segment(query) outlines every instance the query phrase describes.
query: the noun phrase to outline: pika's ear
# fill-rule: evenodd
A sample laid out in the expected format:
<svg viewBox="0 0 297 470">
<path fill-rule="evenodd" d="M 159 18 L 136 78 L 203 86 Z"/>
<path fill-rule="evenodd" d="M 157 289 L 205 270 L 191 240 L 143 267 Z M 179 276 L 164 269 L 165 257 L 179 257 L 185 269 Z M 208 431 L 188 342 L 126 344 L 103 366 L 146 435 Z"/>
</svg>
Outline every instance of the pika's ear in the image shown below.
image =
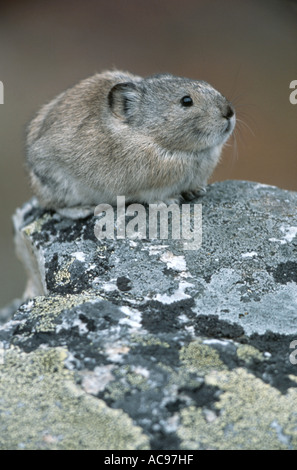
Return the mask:
<svg viewBox="0 0 297 470">
<path fill-rule="evenodd" d="M 108 104 L 113 114 L 117 117 L 121 119 L 128 119 L 132 117 L 138 106 L 139 98 L 139 91 L 137 87 L 134 83 L 130 82 L 126 82 L 117 84 L 110 89 L 108 96 Z"/>
</svg>

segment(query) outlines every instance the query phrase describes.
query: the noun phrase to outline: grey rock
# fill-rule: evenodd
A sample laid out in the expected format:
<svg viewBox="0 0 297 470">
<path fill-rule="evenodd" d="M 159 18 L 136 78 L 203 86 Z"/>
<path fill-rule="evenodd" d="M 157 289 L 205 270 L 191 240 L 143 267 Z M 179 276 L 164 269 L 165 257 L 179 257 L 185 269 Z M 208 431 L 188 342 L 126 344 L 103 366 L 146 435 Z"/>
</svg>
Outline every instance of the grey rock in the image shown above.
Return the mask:
<svg viewBox="0 0 297 470">
<path fill-rule="evenodd" d="M 96 217 L 75 221 L 64 219 L 58 214 L 40 209 L 34 198 L 17 211 L 14 220 L 17 252 L 28 273 L 27 299 L 0 328 L 1 394 L 0 448 L 8 448 L 199 449 L 297 449 L 297 377 L 293 343 L 297 338 L 297 193 L 257 183 L 238 181 L 211 184 L 205 197 L 193 202 L 202 205 L 202 245 L 198 250 L 186 249 L 183 239 L 112 239 L 98 240 L 94 234 Z M 80 416 L 80 424 L 72 435 L 75 412 Z M 99 435 L 94 437 L 94 429 L 101 422 Z M 23 422 L 27 423 L 26 431 L 19 430 Z M 115 431 L 110 423 L 117 422 Z"/>
</svg>

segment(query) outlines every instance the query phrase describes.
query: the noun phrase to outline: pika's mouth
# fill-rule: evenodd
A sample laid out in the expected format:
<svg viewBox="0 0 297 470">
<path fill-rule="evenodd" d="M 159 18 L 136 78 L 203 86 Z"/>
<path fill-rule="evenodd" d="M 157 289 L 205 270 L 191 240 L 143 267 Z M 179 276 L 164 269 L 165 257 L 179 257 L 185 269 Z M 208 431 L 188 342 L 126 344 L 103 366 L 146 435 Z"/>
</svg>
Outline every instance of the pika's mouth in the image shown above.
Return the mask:
<svg viewBox="0 0 297 470">
<path fill-rule="evenodd" d="M 231 121 L 229 121 L 226 123 L 225 130 L 224 132 L 226 133 L 230 133 L 228 132 L 232 131 L 232 126 Z"/>
<path fill-rule="evenodd" d="M 225 126 L 224 133 L 227 134 L 231 134 L 233 132 L 235 125 L 236 120 L 235 118 L 235 114 L 233 114 L 231 118 L 228 118 Z"/>
</svg>

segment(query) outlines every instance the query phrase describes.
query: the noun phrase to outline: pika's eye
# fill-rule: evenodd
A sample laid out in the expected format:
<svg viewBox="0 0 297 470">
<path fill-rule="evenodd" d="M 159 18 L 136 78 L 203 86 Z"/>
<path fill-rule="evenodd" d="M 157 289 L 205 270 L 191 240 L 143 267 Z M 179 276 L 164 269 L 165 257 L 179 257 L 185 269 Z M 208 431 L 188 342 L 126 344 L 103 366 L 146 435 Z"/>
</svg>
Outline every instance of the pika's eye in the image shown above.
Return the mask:
<svg viewBox="0 0 297 470">
<path fill-rule="evenodd" d="M 181 98 L 180 103 L 181 101 L 182 106 L 187 107 L 189 107 L 193 105 L 193 101 L 191 97 L 191 96 L 188 95 Z"/>
</svg>

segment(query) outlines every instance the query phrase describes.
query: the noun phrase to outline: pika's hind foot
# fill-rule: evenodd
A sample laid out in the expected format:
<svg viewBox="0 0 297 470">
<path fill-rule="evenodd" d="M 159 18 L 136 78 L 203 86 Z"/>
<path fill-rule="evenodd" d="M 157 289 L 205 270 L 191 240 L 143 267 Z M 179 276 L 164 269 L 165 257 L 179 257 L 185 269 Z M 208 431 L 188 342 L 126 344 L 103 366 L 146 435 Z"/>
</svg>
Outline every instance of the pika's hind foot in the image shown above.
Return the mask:
<svg viewBox="0 0 297 470">
<path fill-rule="evenodd" d="M 84 206 L 80 207 L 78 206 L 76 207 L 70 207 L 60 208 L 56 210 L 59 214 L 63 217 L 69 218 L 73 220 L 82 219 L 84 219 L 90 216 L 90 215 L 94 215 L 94 212 L 95 206 Z"/>
</svg>

